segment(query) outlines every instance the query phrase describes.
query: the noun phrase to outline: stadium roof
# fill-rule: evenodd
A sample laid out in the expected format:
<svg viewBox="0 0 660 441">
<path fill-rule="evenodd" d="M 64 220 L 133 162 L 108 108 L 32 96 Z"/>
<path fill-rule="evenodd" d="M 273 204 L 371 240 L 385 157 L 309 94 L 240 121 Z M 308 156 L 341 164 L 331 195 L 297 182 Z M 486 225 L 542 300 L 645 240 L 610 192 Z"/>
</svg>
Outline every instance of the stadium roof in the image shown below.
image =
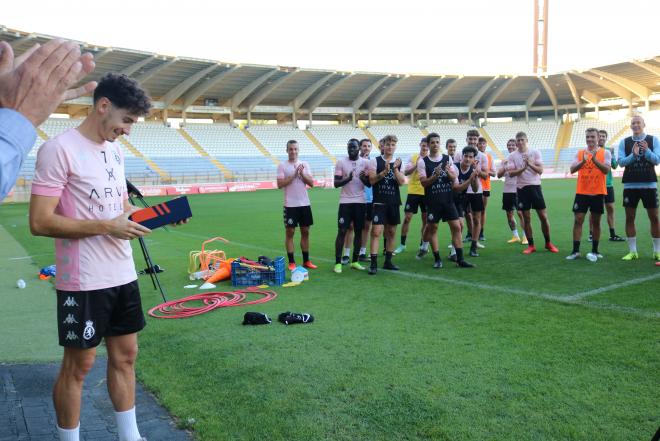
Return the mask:
<svg viewBox="0 0 660 441">
<path fill-rule="evenodd" d="M 236 118 L 290 120 L 295 117 L 307 119 L 312 112 L 314 119 L 346 119 L 352 117 L 362 119 L 407 119 L 413 114 L 418 118 L 469 118 L 486 113 L 492 116 L 549 115 L 597 108 L 604 109 L 639 106 L 656 107 L 660 101 L 660 57 L 620 63 L 586 70 L 555 73 L 542 77 L 504 74 L 495 76 L 427 75 L 368 72 L 344 72 L 293 67 L 227 63 L 219 61 L 156 54 L 137 50 L 98 46 L 82 42 L 83 49 L 94 54 L 96 61 L 96 71 L 83 81 L 97 80 L 106 72 L 123 72 L 141 82 L 155 100 L 155 108 L 163 111 L 160 116 L 179 117 L 185 112 L 186 117 L 201 117 L 232 120 Z M 56 37 L 19 31 L 0 26 L 0 39 L 9 42 L 17 55 L 38 42 L 42 44 Z M 74 115 L 91 105 L 89 97 L 65 103 L 60 111 Z"/>
</svg>

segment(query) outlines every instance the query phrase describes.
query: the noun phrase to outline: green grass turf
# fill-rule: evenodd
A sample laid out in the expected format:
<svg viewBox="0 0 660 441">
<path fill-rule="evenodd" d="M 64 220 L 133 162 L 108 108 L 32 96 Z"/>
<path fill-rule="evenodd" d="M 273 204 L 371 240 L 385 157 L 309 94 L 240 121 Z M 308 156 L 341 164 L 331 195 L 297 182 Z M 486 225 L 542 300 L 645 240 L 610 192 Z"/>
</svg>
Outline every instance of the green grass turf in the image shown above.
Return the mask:
<svg viewBox="0 0 660 441">
<path fill-rule="evenodd" d="M 658 389 L 660 382 L 660 322 L 659 269 L 653 266 L 648 222 L 643 211 L 639 211 L 638 246 L 642 259 L 631 263 L 619 260 L 628 251 L 625 243 L 602 242 L 603 262 L 565 261 L 571 247 L 573 181 L 544 181 L 553 239 L 561 251 L 558 256 L 542 250 L 531 256 L 521 255 L 522 246 L 504 243 L 510 237 L 501 208 L 501 186 L 496 182 L 488 211 L 485 245 L 473 271 L 448 266 L 440 271 L 431 269 L 432 259 L 416 261 L 413 256 L 419 236 L 419 217 L 415 217 L 408 239 L 408 251 L 394 259 L 406 274 L 380 273 L 374 277 L 347 268 L 341 276 L 332 273 L 338 190 L 315 189 L 311 193 L 315 222 L 311 235 L 311 255 L 319 267 L 301 287 L 277 288 L 278 298 L 266 304 L 243 308 L 226 308 L 189 320 L 148 320 L 148 327 L 140 334 L 141 352 L 137 367 L 139 377 L 175 416 L 195 419 L 194 429 L 200 440 L 649 440 L 659 424 Z M 220 235 L 234 242 L 220 247 L 230 256 L 274 255 L 283 253 L 282 196 L 280 191 L 191 196 L 194 217 L 187 226 L 153 233 L 147 241 L 154 261 L 168 270 L 160 276 L 170 299 L 193 293 L 185 289 L 188 251 L 198 249 L 204 239 Z M 3 206 L 1 223 L 42 266 L 53 262 L 50 240 L 28 235 L 24 205 Z M 267 312 L 272 318 L 287 310 L 313 313 L 317 319 L 312 325 L 242 327 L 242 316 L 247 310 Z M 588 296 L 573 304 L 566 300 L 572 295 L 643 277 L 648 280 Z M 161 301 L 147 278 L 140 277 L 145 310 Z M 621 186 L 617 181 L 617 232 L 623 236 L 623 212 L 620 206 Z M 447 225 L 440 225 L 443 258 L 447 252 Z M 533 218 L 537 241 L 543 243 L 537 218 Z M 135 242 L 137 267 L 145 266 Z M 32 329 L 26 324 L 24 333 L 28 339 Z M 590 251 L 586 239 L 581 250 Z"/>
</svg>

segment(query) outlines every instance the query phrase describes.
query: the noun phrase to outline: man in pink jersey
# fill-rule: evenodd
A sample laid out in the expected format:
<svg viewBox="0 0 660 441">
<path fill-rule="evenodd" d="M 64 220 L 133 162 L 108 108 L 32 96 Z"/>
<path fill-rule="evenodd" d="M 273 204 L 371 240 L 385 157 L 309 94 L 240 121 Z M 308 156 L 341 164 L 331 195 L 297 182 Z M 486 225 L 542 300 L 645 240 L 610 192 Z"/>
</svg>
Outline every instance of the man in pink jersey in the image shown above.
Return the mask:
<svg viewBox="0 0 660 441">
<path fill-rule="evenodd" d="M 306 186 L 313 187 L 313 179 L 309 165 L 305 162 L 298 159 L 298 142 L 290 139 L 287 143 L 286 149 L 288 156 L 288 160 L 279 164 L 277 170 L 277 187 L 284 189 L 284 207 L 285 245 L 289 262 L 289 270 L 293 271 L 296 267 L 294 256 L 294 244 L 293 240 L 296 227 L 300 225 L 301 240 L 300 244 L 303 257 L 303 266 L 312 269 L 318 268 L 311 261 L 309 257 L 309 229 L 313 222 L 312 212 Z"/>
<path fill-rule="evenodd" d="M 545 241 L 545 248 L 549 251 L 555 253 L 559 251 L 550 239 L 550 230 L 546 207 L 541 187 L 541 175 L 543 171 L 543 165 L 540 153 L 536 150 L 529 150 L 527 135 L 523 132 L 517 132 L 516 137 L 517 150 L 509 155 L 508 160 L 509 175 L 517 178 L 517 187 L 518 207 L 523 213 L 524 229 L 528 242 L 528 246 L 522 253 L 531 254 L 536 252 L 532 231 L 530 209 L 535 209 L 539 218 Z"/>
<path fill-rule="evenodd" d="M 342 273 L 341 254 L 344 240 L 352 223 L 356 232 L 361 232 L 365 221 L 366 207 L 364 191 L 365 185 L 370 186 L 368 178 L 365 172 L 368 167 L 369 161 L 359 156 L 360 150 L 359 141 L 355 139 L 350 139 L 347 145 L 348 157 L 340 158 L 336 164 L 334 176 L 334 188 L 341 188 L 338 215 L 338 232 L 335 243 L 335 255 L 336 259 L 334 273 Z M 361 234 L 354 234 L 353 252 L 351 268 L 358 270 L 364 270 L 363 266 L 358 262 L 361 239 Z"/>
<path fill-rule="evenodd" d="M 139 117 L 148 114 L 151 106 L 150 99 L 135 81 L 124 75 L 107 74 L 100 81 L 94 93 L 92 111 L 79 127 L 67 131 L 46 142 L 38 152 L 30 206 L 30 226 L 32 234 L 55 238 L 57 272 L 56 281 L 59 342 L 64 348 L 62 364 L 53 392 L 59 434 L 62 441 L 79 441 L 80 404 L 84 378 L 93 365 L 97 347 L 104 338 L 108 355 L 107 386 L 115 411 L 120 441 L 136 441 L 141 439 L 135 419 L 135 376 L 134 365 L 137 355 L 137 334 L 145 325 L 131 247 L 128 240 L 148 234 L 150 230 L 127 219 L 133 210 L 128 202 L 122 149 L 116 139 L 128 133 Z"/>
<path fill-rule="evenodd" d="M 497 178 L 504 178 L 504 185 L 502 197 L 502 208 L 505 212 L 507 217 L 507 221 L 512 233 L 512 238 L 506 243 L 514 243 L 521 242 L 525 245 L 528 245 L 524 230 L 524 221 L 522 212 L 518 209 L 516 177 L 511 177 L 508 172 L 508 157 L 500 162 L 497 172 Z M 507 150 L 510 154 L 517 150 L 516 139 L 509 139 L 507 142 Z M 518 233 L 516 222 L 513 211 L 517 211 L 522 229 L 523 236 L 522 241 Z"/>
</svg>

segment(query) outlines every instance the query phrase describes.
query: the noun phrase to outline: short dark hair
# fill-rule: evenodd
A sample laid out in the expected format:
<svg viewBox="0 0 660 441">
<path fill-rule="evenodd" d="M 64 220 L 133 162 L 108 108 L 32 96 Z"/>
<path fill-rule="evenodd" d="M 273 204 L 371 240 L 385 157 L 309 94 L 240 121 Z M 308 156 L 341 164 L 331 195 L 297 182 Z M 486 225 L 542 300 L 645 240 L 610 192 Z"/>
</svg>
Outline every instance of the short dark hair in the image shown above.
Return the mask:
<svg viewBox="0 0 660 441">
<path fill-rule="evenodd" d="M 605 134 L 606 138 L 607 137 L 609 136 L 607 131 L 603 129 L 599 129 L 601 130 L 598 130 L 599 135 L 601 133 Z"/>
<path fill-rule="evenodd" d="M 463 155 L 471 153 L 475 158 L 478 154 L 477 149 L 471 146 L 467 146 L 463 148 L 462 153 Z"/>
<path fill-rule="evenodd" d="M 360 143 L 359 140 L 355 138 L 348 139 L 347 146 L 354 143 L 358 145 L 359 147 Z"/>
<path fill-rule="evenodd" d="M 359 141 L 360 147 L 364 142 L 368 142 L 371 143 L 371 140 L 368 138 L 364 138 Z"/>
<path fill-rule="evenodd" d="M 131 114 L 135 115 L 144 116 L 148 114 L 152 106 L 151 99 L 135 80 L 123 74 L 111 73 L 106 73 L 99 81 L 97 86 L 94 91 L 93 98 L 94 105 L 103 97 L 108 99 L 112 104 L 118 108 L 126 110 Z"/>
<path fill-rule="evenodd" d="M 420 144 L 423 143 L 428 143 L 427 138 L 428 137 L 424 137 L 420 140 Z"/>
<path fill-rule="evenodd" d="M 478 130 L 474 129 L 471 129 L 467 131 L 466 137 L 469 137 L 474 136 L 479 137 L 480 135 Z"/>
<path fill-rule="evenodd" d="M 516 143 L 516 139 L 512 138 L 508 140 L 507 143 L 508 144 L 510 142 Z"/>
<path fill-rule="evenodd" d="M 293 144 L 297 144 L 298 142 L 295 140 L 291 140 L 287 141 L 286 146 L 287 151 L 288 149 L 288 147 Z"/>
<path fill-rule="evenodd" d="M 479 137 L 478 140 L 479 143 L 483 142 L 487 142 L 486 138 L 482 137 Z"/>
<path fill-rule="evenodd" d="M 440 139 L 440 135 L 434 132 L 431 132 L 433 133 L 429 133 L 426 137 L 426 141 L 428 145 L 429 144 L 432 138 L 436 138 Z"/>
<path fill-rule="evenodd" d="M 452 138 L 448 138 L 450 139 L 447 139 L 446 143 L 446 147 L 450 144 L 452 143 L 456 143 L 456 140 Z"/>
<path fill-rule="evenodd" d="M 597 137 L 599 133 L 599 130 L 595 128 L 591 127 L 585 130 L 585 134 L 591 132 L 593 133 L 594 131 L 596 134 Z"/>
</svg>

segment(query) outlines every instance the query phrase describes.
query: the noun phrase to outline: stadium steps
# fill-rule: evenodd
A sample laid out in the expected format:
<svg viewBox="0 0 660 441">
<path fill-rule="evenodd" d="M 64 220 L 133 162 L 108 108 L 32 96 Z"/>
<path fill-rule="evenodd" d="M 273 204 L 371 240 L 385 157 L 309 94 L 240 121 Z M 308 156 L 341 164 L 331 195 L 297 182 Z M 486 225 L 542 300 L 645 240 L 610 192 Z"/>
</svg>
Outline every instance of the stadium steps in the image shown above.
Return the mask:
<svg viewBox="0 0 660 441">
<path fill-rule="evenodd" d="M 37 127 L 36 130 L 37 133 L 39 137 L 45 141 L 46 141 L 50 138 L 49 137 L 41 128 Z"/>
<path fill-rule="evenodd" d="M 170 176 L 158 166 L 155 162 L 148 158 L 127 140 L 125 137 L 121 136 L 118 139 L 128 150 L 132 152 L 134 156 L 140 158 L 147 163 L 150 168 L 160 175 L 163 182 L 167 182 L 171 181 Z"/>
<path fill-rule="evenodd" d="M 176 129 L 182 136 L 191 146 L 197 150 L 199 154 L 209 160 L 217 168 L 221 171 L 226 181 L 233 178 L 233 174 L 226 166 L 216 159 L 210 156 L 206 150 L 187 132 L 182 128 Z"/>
<path fill-rule="evenodd" d="M 486 139 L 487 143 L 491 148 L 493 152 L 495 152 L 497 156 L 500 160 L 504 159 L 504 155 L 502 153 L 498 148 L 493 140 L 484 128 L 478 128 L 478 129 L 481 135 L 482 136 Z"/>
<path fill-rule="evenodd" d="M 362 130 L 367 138 L 371 140 L 372 144 L 372 146 L 379 147 L 379 145 L 378 141 L 372 133 L 365 127 L 363 127 Z"/>
<path fill-rule="evenodd" d="M 570 143 L 571 138 L 573 129 L 573 121 L 568 121 L 561 124 L 557 134 L 557 138 L 555 144 L 555 153 L 554 166 L 556 167 L 559 157 L 560 151 L 564 148 L 568 147 Z"/>
<path fill-rule="evenodd" d="M 255 136 L 242 126 L 240 129 L 243 133 L 255 146 L 264 156 L 268 158 L 274 163 L 278 165 L 280 161 L 267 150 Z"/>
<path fill-rule="evenodd" d="M 303 130 L 303 131 L 310 141 L 318 148 L 320 152 L 324 155 L 334 164 L 336 164 L 336 159 L 321 143 L 309 130 Z"/>
<path fill-rule="evenodd" d="M 627 133 L 630 128 L 630 124 L 625 124 L 621 129 L 621 130 L 614 135 L 609 142 L 610 146 L 615 148 L 618 147 L 619 140 Z"/>
</svg>

